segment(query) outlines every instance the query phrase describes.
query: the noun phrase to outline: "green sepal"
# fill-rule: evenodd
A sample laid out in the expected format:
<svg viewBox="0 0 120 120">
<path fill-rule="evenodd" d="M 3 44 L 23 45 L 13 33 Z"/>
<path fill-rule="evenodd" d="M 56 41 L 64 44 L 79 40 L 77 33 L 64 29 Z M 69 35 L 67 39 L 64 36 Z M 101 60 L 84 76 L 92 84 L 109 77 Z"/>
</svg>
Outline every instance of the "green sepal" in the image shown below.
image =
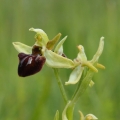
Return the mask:
<svg viewBox="0 0 120 120">
<path fill-rule="evenodd" d="M 52 50 L 48 50 L 46 49 L 44 53 L 44 55 L 46 58 L 46 63 L 49 67 L 56 68 L 74 68 L 74 62 L 71 60 L 60 55 L 56 54 L 57 53 L 50 51 Z"/>
<path fill-rule="evenodd" d="M 84 68 L 85 67 L 81 67 L 80 65 L 76 67 L 75 67 L 71 74 L 70 75 L 68 82 L 65 82 L 65 85 L 74 84 L 76 84 L 80 79 L 82 75 Z"/>
<path fill-rule="evenodd" d="M 99 45 L 97 51 L 90 62 L 93 64 L 94 62 L 94 64 L 98 62 L 98 60 L 101 55 L 103 51 L 104 45 L 104 37 L 101 37 L 100 40 Z"/>
<path fill-rule="evenodd" d="M 20 42 L 14 42 L 12 43 L 16 50 L 20 53 L 31 54 L 32 52 L 32 47 L 24 44 Z"/>
<path fill-rule="evenodd" d="M 64 54 L 63 53 L 63 44 L 65 41 L 67 37 L 66 35 L 57 45 L 55 48 L 54 52 L 60 55 Z"/>
<path fill-rule="evenodd" d="M 29 31 L 33 31 L 37 33 L 35 36 L 36 40 L 36 43 L 35 44 L 39 46 L 42 46 L 40 45 L 45 46 L 46 46 L 46 45 L 49 40 L 47 35 L 42 29 L 38 29 L 30 28 Z"/>
</svg>

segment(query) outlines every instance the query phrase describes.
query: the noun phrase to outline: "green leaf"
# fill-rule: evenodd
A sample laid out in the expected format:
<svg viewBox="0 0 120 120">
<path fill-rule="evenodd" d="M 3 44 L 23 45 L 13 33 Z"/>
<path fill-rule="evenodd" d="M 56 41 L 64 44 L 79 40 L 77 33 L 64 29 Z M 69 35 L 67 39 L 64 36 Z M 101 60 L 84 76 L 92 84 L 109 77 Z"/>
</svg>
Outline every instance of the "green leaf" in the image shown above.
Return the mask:
<svg viewBox="0 0 120 120">
<path fill-rule="evenodd" d="M 70 104 L 70 100 L 66 105 L 63 111 L 62 116 L 62 120 L 68 120 L 67 115 L 67 110 Z"/>
<path fill-rule="evenodd" d="M 57 110 L 55 115 L 54 120 L 59 120 L 59 111 Z"/>
<path fill-rule="evenodd" d="M 80 111 L 78 111 L 80 115 L 80 120 L 84 120 L 84 116 L 82 112 Z"/>
</svg>

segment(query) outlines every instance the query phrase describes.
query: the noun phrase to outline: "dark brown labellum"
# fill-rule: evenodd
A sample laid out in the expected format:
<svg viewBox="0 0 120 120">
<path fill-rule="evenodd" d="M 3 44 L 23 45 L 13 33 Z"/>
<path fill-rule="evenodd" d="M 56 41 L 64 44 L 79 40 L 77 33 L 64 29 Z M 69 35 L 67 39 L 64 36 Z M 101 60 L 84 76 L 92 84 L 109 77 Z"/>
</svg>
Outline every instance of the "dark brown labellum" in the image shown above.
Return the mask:
<svg viewBox="0 0 120 120">
<path fill-rule="evenodd" d="M 42 68 L 45 62 L 46 58 L 43 56 L 38 55 L 40 54 L 34 55 L 32 55 L 28 54 L 28 55 L 23 53 L 19 53 L 18 55 L 19 59 L 18 71 L 18 75 L 22 77 L 24 77 L 32 75 L 40 71 Z"/>
</svg>

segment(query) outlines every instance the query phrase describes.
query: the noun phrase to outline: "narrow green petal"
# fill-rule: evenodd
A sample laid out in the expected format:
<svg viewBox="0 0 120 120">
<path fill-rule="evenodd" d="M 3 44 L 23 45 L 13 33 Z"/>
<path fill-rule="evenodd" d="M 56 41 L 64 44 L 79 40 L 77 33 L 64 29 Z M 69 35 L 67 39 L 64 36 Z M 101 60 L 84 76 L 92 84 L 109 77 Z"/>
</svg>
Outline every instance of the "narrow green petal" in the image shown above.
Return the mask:
<svg viewBox="0 0 120 120">
<path fill-rule="evenodd" d="M 81 67 L 80 65 L 76 67 L 75 68 L 70 75 L 68 82 L 65 82 L 65 85 L 74 84 L 75 84 L 80 80 L 82 73 L 84 69 L 84 67 Z"/>
<path fill-rule="evenodd" d="M 97 52 L 95 54 L 93 57 L 93 60 L 92 58 L 91 63 L 93 63 L 93 64 L 97 62 L 99 58 L 103 51 L 104 45 L 104 37 L 101 37 L 100 40 Z"/>
<path fill-rule="evenodd" d="M 60 54 L 64 53 L 63 52 L 63 44 L 65 41 L 67 37 L 66 35 L 57 45 L 55 48 L 54 52 Z"/>
<path fill-rule="evenodd" d="M 87 61 L 87 59 L 84 48 L 82 45 L 80 45 L 78 46 L 79 52 L 77 58 L 79 61 L 84 62 L 82 61 Z"/>
<path fill-rule="evenodd" d="M 31 54 L 32 52 L 32 47 L 29 46 L 19 42 L 13 42 L 13 45 L 15 48 L 19 53 Z"/>
<path fill-rule="evenodd" d="M 54 47 L 56 43 L 57 43 L 61 36 L 61 33 L 60 33 L 56 35 L 53 39 L 48 41 L 46 47 L 47 49 L 52 50 Z"/>
<path fill-rule="evenodd" d="M 46 64 L 51 67 L 54 68 L 73 68 L 74 66 L 74 62 L 71 60 L 60 55 L 56 54 L 57 53 L 50 51 L 52 50 L 48 50 L 46 49 L 44 53 L 44 54 L 46 58 Z"/>
</svg>

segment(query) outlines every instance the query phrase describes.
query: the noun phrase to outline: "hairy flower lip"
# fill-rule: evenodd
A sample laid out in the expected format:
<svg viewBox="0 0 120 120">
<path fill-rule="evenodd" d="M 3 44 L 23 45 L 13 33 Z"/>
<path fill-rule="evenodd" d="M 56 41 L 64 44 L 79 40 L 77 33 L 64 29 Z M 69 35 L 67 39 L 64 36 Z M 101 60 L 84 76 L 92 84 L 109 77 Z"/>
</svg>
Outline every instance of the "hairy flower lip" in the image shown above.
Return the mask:
<svg viewBox="0 0 120 120">
<path fill-rule="evenodd" d="M 46 60 L 46 58 L 42 56 L 38 55 L 40 54 L 36 55 L 27 54 L 21 53 L 20 53 L 18 54 L 19 60 L 18 71 L 18 75 L 22 77 L 24 77 L 32 75 L 40 71 L 42 68 Z"/>
</svg>

